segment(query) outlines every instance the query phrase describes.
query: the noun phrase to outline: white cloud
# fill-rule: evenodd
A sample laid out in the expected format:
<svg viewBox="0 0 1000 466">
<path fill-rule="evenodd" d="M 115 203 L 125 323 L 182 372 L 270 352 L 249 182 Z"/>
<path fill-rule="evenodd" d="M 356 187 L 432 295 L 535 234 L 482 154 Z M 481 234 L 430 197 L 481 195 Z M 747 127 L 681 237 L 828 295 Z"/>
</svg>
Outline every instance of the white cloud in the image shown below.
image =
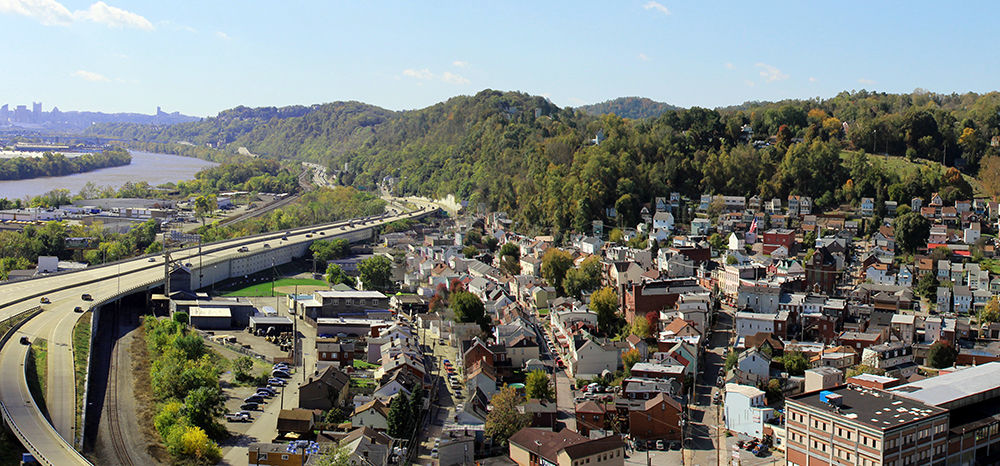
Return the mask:
<svg viewBox="0 0 1000 466">
<path fill-rule="evenodd" d="M 402 70 L 402 76 L 418 80 L 418 85 L 422 85 L 423 81 L 437 80 L 451 84 L 462 85 L 466 85 L 470 83 L 470 80 L 458 74 L 446 71 L 439 75 L 432 72 L 428 68 L 416 69 L 411 68 Z"/>
<path fill-rule="evenodd" d="M 88 10 L 75 12 L 74 16 L 81 19 L 86 20 L 116 28 L 123 28 L 125 27 L 146 30 L 153 30 L 154 28 L 152 23 L 142 16 L 119 8 L 108 5 L 102 1 L 98 1 L 90 6 Z"/>
<path fill-rule="evenodd" d="M 871 85 L 876 84 L 876 81 L 870 79 L 864 78 L 859 78 L 858 81 L 860 84 Z"/>
<path fill-rule="evenodd" d="M 671 13 L 668 8 L 661 4 L 655 1 L 650 0 L 642 6 L 646 10 L 655 10 L 665 15 L 670 15 Z"/>
<path fill-rule="evenodd" d="M 760 69 L 760 76 L 764 77 L 766 82 L 770 82 L 788 79 L 789 76 L 774 66 L 759 62 L 754 65 Z"/>
<path fill-rule="evenodd" d="M 463 68 L 467 67 L 469 62 L 460 60 L 455 60 L 457 61 L 453 61 L 452 65 L 456 67 Z"/>
<path fill-rule="evenodd" d="M 105 76 L 101 74 L 93 72 L 82 70 L 77 70 L 70 75 L 87 81 L 94 82 L 110 82 L 111 80 Z"/>
<path fill-rule="evenodd" d="M 43 25 L 67 26 L 75 22 L 86 21 L 106 25 L 110 27 L 122 28 L 126 27 L 145 30 L 154 30 L 153 24 L 142 16 L 123 9 L 111 6 L 102 1 L 94 2 L 87 10 L 79 10 L 72 12 L 62 4 L 55 0 L 0 0 L 0 13 L 16 14 L 36 19 Z"/>
<path fill-rule="evenodd" d="M 406 69 L 401 73 L 405 76 L 417 79 L 426 80 L 433 78 L 433 74 L 426 68 L 418 70 L 414 69 Z"/>
<path fill-rule="evenodd" d="M 469 84 L 470 82 L 468 79 L 459 75 L 445 71 L 441 77 L 442 81 L 454 84 L 463 85 Z"/>
<path fill-rule="evenodd" d="M 216 37 L 223 40 L 230 40 L 231 38 L 227 33 L 220 31 L 216 31 L 215 34 Z"/>
<path fill-rule="evenodd" d="M 749 87 L 754 87 L 755 85 L 755 83 L 753 81 L 749 80 L 745 80 L 745 84 Z"/>
<path fill-rule="evenodd" d="M 813 77 L 809 77 L 808 80 L 809 82 L 814 83 L 812 82 L 817 82 L 817 78 Z"/>
<path fill-rule="evenodd" d="M 73 13 L 63 5 L 57 1 L 53 0 L 0 0 L 0 13 L 17 14 L 36 19 L 44 25 L 53 25 L 66 26 L 73 22 Z"/>
<path fill-rule="evenodd" d="M 639 60 L 644 61 L 649 61 L 649 59 L 647 55 L 643 53 L 639 53 L 637 57 L 638 57 Z"/>
<path fill-rule="evenodd" d="M 735 65 L 733 63 L 729 62 L 728 62 L 724 64 L 725 68 L 729 70 L 733 70 L 735 69 Z"/>
</svg>

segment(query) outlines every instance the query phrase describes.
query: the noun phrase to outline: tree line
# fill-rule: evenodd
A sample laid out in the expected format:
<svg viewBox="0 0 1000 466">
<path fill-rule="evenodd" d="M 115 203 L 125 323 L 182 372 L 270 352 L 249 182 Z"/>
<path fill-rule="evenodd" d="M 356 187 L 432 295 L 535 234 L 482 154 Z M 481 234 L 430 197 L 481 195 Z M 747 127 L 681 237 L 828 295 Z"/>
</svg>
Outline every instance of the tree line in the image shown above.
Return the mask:
<svg viewBox="0 0 1000 466">
<path fill-rule="evenodd" d="M 694 108 L 669 110 L 655 118 L 627 119 L 611 114 L 598 117 L 572 108 L 560 108 L 543 98 L 520 93 L 485 90 L 473 96 L 460 96 L 418 111 L 394 112 L 354 102 L 339 102 L 310 108 L 302 114 L 243 110 L 196 122 L 163 128 L 128 128 L 138 138 L 184 137 L 197 142 L 220 141 L 226 150 L 244 146 L 253 152 L 328 164 L 340 183 L 368 190 L 384 184 L 397 193 L 437 197 L 453 193 L 474 207 L 507 212 L 524 228 L 561 234 L 588 230 L 593 218 L 629 226 L 638 221 L 640 208 L 674 191 L 693 197 L 704 193 L 763 197 L 812 196 L 819 208 L 858 202 L 861 196 L 900 202 L 950 187 L 950 196 L 972 194 L 962 175 L 975 174 L 984 161 L 998 155 L 1000 131 L 1000 93 L 947 95 L 916 91 L 907 95 L 863 91 L 840 94 L 832 98 L 748 103 L 734 107 L 714 109 Z M 914 169 L 902 170 L 871 156 L 876 152 L 907 158 Z M 608 208 L 615 208 L 616 217 L 608 216 Z"/>
<path fill-rule="evenodd" d="M 127 165 L 131 163 L 131 155 L 123 149 L 118 148 L 92 153 L 87 153 L 72 157 L 69 157 L 62 153 L 45 152 L 39 156 L 0 158 L 0 180 L 16 180 L 55 176 L 62 176 L 86 172 L 104 168 Z"/>
</svg>

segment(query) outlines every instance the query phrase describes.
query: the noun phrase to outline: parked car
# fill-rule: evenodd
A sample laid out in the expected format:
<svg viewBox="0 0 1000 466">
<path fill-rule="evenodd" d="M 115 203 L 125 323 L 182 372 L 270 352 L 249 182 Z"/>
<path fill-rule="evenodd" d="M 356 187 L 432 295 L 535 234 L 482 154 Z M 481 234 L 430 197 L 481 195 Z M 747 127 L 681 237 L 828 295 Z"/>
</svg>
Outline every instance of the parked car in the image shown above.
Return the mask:
<svg viewBox="0 0 1000 466">
<path fill-rule="evenodd" d="M 275 394 L 269 391 L 261 389 L 258 389 L 255 393 L 260 396 L 266 398 L 270 398 L 274 396 L 275 396 Z"/>
<path fill-rule="evenodd" d="M 279 386 L 283 387 L 283 386 L 287 385 L 287 382 L 282 379 L 273 377 L 268 380 L 268 384 L 270 385 Z"/>
<path fill-rule="evenodd" d="M 260 395 L 256 394 L 248 397 L 244 399 L 244 402 L 250 403 L 248 402 L 264 403 L 264 397 Z"/>
<path fill-rule="evenodd" d="M 229 422 L 248 422 L 252 420 L 251 416 L 245 412 L 240 412 L 238 413 L 228 413 L 224 415 L 225 419 Z"/>
<path fill-rule="evenodd" d="M 91 295 L 87 293 L 85 293 L 81 295 L 81 299 L 85 301 L 90 301 L 93 299 Z"/>
<path fill-rule="evenodd" d="M 151 257 L 146 261 L 151 262 L 155 262 L 156 260 L 156 258 L 155 257 Z"/>
<path fill-rule="evenodd" d="M 85 312 L 81 306 L 77 306 L 74 308 L 74 312 L 79 313 Z"/>
<path fill-rule="evenodd" d="M 20 339 L 20 343 L 24 345 L 30 345 L 30 341 L 28 337 L 26 336 L 21 336 Z"/>
<path fill-rule="evenodd" d="M 273 371 L 272 372 L 271 376 L 276 378 L 289 379 L 291 378 L 291 376 L 288 372 L 278 369 L 277 369 Z"/>
<path fill-rule="evenodd" d="M 270 387 L 258 387 L 257 390 L 258 393 L 263 392 L 261 391 L 266 392 L 270 395 L 273 396 L 277 395 L 277 391 Z"/>
<path fill-rule="evenodd" d="M 266 244 L 263 244 L 263 248 L 268 249 L 270 248 L 270 245 L 268 243 L 264 243 Z"/>
<path fill-rule="evenodd" d="M 43 304 L 48 304 L 51 302 L 48 297 L 41 297 L 40 299 L 40 303 Z"/>
<path fill-rule="evenodd" d="M 240 407 L 241 410 L 253 411 L 260 410 L 260 403 L 252 402 L 244 402 Z"/>
<path fill-rule="evenodd" d="M 243 246 L 238 249 L 238 252 L 244 253 L 249 251 L 249 249 L 247 246 Z"/>
</svg>

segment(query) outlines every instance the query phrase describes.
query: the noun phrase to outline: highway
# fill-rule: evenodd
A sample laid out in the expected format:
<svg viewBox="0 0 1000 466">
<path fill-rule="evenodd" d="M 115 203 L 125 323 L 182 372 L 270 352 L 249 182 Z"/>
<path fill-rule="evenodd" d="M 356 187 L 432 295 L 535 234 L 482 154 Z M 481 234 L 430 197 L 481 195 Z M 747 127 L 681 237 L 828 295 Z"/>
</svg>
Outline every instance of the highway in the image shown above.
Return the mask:
<svg viewBox="0 0 1000 466">
<path fill-rule="evenodd" d="M 146 256 L 114 264 L 86 269 L 80 271 L 0 285 L 0 321 L 39 305 L 41 296 L 48 298 L 52 303 L 42 305 L 43 311 L 24 325 L 0 350 L 0 370 L 5 375 L 0 382 L 0 405 L 12 429 L 28 450 L 42 463 L 58 465 L 89 464 L 73 447 L 79 434 L 76 428 L 76 391 L 72 347 L 72 331 L 81 314 L 74 311 L 75 306 L 96 307 L 130 293 L 163 284 L 164 270 L 163 256 Z M 194 266 L 193 278 L 200 263 L 202 272 L 234 258 L 272 252 L 283 247 L 303 246 L 317 239 L 332 239 L 401 219 L 421 217 L 434 211 L 424 206 L 421 210 L 371 218 L 363 223 L 361 219 L 307 227 L 204 245 L 200 262 L 197 247 L 171 251 L 171 258 L 176 263 L 189 263 Z M 23 369 L 28 347 L 19 343 L 20 336 L 48 339 L 48 381 L 46 401 L 52 424 L 48 423 L 37 408 L 28 391 Z M 87 302 L 80 299 L 83 293 L 92 294 L 93 301 Z M 250 250 L 240 252 L 244 246 Z"/>
</svg>

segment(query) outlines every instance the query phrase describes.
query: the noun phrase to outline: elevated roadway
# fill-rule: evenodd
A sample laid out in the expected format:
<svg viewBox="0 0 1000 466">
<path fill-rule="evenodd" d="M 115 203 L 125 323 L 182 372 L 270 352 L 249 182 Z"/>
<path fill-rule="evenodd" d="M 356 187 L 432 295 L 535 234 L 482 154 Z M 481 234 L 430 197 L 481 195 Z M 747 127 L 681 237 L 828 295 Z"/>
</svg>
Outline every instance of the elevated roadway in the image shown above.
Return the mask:
<svg viewBox="0 0 1000 466">
<path fill-rule="evenodd" d="M 76 387 L 72 340 L 73 328 L 82 314 L 73 311 L 75 307 L 96 308 L 131 293 L 163 285 L 166 265 L 162 256 L 146 256 L 111 264 L 68 273 L 0 285 L 0 321 L 37 306 L 43 297 L 51 302 L 42 305 L 43 311 L 25 323 L 0 350 L 0 412 L 5 422 L 30 452 L 43 464 L 68 465 L 90 463 L 74 448 L 81 436 L 76 425 Z M 198 246 L 171 251 L 172 263 L 185 266 L 191 273 L 191 289 L 198 289 L 228 278 L 257 272 L 302 256 L 313 240 L 341 238 L 358 241 L 370 238 L 374 228 L 396 220 L 424 217 L 437 210 L 427 203 L 418 210 L 307 227 L 202 245 L 200 257 Z M 51 424 L 43 416 L 28 391 L 24 368 L 29 346 L 18 343 L 23 335 L 30 339 L 43 338 L 49 340 L 46 400 Z M 93 301 L 82 301 L 83 293 L 92 295 Z"/>
</svg>

